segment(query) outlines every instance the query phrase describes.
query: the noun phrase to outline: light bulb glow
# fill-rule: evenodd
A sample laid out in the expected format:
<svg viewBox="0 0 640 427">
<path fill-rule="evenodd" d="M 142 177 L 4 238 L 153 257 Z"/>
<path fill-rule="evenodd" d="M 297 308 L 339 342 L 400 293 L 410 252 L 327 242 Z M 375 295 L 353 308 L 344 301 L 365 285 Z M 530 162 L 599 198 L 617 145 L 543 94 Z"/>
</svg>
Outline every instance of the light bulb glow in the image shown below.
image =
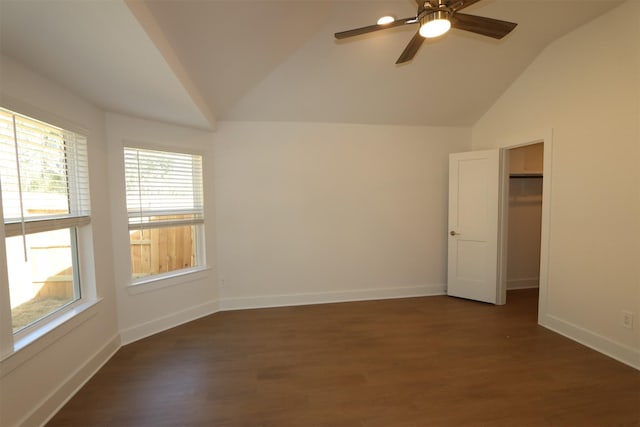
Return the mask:
<svg viewBox="0 0 640 427">
<path fill-rule="evenodd" d="M 447 19 L 436 19 L 427 22 L 421 26 L 419 32 L 422 37 L 428 38 L 432 38 L 440 36 L 448 32 L 451 27 L 451 22 Z"/>
<path fill-rule="evenodd" d="M 392 16 L 382 16 L 384 17 L 379 18 L 377 22 L 378 25 L 384 25 L 389 24 L 395 21 L 395 18 Z"/>
</svg>

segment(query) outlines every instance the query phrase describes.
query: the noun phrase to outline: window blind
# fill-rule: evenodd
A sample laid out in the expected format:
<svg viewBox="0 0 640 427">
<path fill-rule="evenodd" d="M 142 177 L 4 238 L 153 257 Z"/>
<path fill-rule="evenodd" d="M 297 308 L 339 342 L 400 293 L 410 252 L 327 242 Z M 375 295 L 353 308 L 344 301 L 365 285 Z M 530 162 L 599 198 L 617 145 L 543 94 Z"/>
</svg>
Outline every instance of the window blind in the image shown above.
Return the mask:
<svg viewBox="0 0 640 427">
<path fill-rule="evenodd" d="M 202 171 L 202 156 L 196 155 L 125 147 L 124 152 L 127 207 L 129 222 L 129 229 L 139 229 L 204 223 Z"/>
<path fill-rule="evenodd" d="M 3 212 L 6 237 L 84 225 L 89 222 L 90 206 L 88 171 L 87 142 L 84 136 L 0 108 L 0 183 L 2 192 Z"/>
</svg>

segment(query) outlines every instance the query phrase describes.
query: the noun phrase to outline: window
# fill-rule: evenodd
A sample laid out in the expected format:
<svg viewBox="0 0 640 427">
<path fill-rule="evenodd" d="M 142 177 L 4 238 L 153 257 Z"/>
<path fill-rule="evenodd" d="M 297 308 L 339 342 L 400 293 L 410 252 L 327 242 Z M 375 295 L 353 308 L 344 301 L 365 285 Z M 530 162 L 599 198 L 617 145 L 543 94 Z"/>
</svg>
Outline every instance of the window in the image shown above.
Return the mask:
<svg viewBox="0 0 640 427">
<path fill-rule="evenodd" d="M 78 235 L 90 222 L 90 208 L 88 175 L 87 142 L 85 136 L 0 108 L 0 186 L 4 225 L 8 278 L 9 294 L 13 335 L 24 333 L 76 304 L 83 298 L 83 287 L 80 281 L 81 262 L 79 258 Z"/>
<path fill-rule="evenodd" d="M 202 173 L 202 157 L 198 155 L 124 147 L 126 195 L 129 227 L 132 278 L 134 282 L 143 280 L 148 276 L 160 275 L 178 271 L 189 271 L 204 265 L 204 219 Z"/>
</svg>

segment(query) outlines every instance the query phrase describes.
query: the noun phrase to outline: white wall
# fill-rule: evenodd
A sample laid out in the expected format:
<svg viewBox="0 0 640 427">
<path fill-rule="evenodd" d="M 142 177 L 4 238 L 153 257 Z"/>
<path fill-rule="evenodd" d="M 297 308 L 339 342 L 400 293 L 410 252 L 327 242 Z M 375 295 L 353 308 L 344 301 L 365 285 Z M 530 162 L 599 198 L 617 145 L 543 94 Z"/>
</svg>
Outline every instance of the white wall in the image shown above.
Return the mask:
<svg viewBox="0 0 640 427">
<path fill-rule="evenodd" d="M 97 294 L 102 300 L 82 315 L 80 320 L 74 319 L 76 326 L 63 336 L 51 339 L 54 334 L 33 343 L 0 362 L 0 426 L 11 426 L 23 423 L 27 425 L 39 425 L 59 407 L 82 382 L 86 380 L 119 346 L 119 342 L 113 285 L 109 208 L 109 190 L 107 176 L 107 164 L 103 161 L 107 152 L 104 125 L 104 115 L 102 111 L 6 57 L 0 57 L 0 91 L 2 95 L 2 105 L 19 112 L 62 126 L 74 128 L 81 127 L 87 131 L 90 174 L 93 240 Z"/>
<path fill-rule="evenodd" d="M 218 298 L 214 264 L 215 254 L 215 220 L 213 188 L 213 148 L 211 133 L 157 122 L 108 113 L 106 121 L 109 146 L 108 160 L 110 169 L 111 213 L 113 224 L 113 237 L 115 286 L 117 297 L 119 326 L 123 343 L 128 343 L 160 331 L 214 312 L 218 310 Z M 159 281 L 148 285 L 129 286 L 131 282 L 128 227 L 125 195 L 123 146 L 127 144 L 141 144 L 158 149 L 180 149 L 191 150 L 203 155 L 203 177 L 204 181 L 206 252 L 208 271 Z"/>
<path fill-rule="evenodd" d="M 443 293 L 446 281 L 447 166 L 449 153 L 469 150 L 469 129 L 305 123 L 257 122 L 221 122 L 213 138 L 215 142 L 215 174 L 217 249 L 222 308 L 250 307 L 435 294 Z"/>
<path fill-rule="evenodd" d="M 479 149 L 528 142 L 517 139 L 519 135 L 546 128 L 553 128 L 553 144 L 551 178 L 550 244 L 546 311 L 540 321 L 547 326 L 635 366 L 640 367 L 640 276 L 637 265 L 640 258 L 640 169 L 638 165 L 640 146 L 639 118 L 640 81 L 640 1 L 631 0 L 553 43 L 540 55 L 472 129 L 472 148 Z M 621 310 L 635 311 L 635 329 L 626 329 L 621 326 Z"/>
<path fill-rule="evenodd" d="M 221 122 L 215 134 L 108 113 L 107 118 L 111 180 L 111 211 L 113 222 L 114 271 L 122 342 L 126 343 L 190 320 L 223 309 L 436 294 L 443 293 L 446 281 L 446 200 L 448 153 L 469 150 L 470 133 L 468 129 L 292 123 Z M 205 197 L 208 265 L 212 268 L 205 277 L 167 287 L 130 287 L 129 253 L 121 250 L 128 242 L 121 147 L 128 142 L 200 150 L 205 156 Z"/>
</svg>

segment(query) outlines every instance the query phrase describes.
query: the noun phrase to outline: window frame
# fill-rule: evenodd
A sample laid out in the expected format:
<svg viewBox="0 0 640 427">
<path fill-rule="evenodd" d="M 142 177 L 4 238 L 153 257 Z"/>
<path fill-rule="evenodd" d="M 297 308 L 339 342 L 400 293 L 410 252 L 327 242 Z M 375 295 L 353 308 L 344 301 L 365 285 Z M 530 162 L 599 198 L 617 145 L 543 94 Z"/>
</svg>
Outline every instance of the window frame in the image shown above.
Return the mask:
<svg viewBox="0 0 640 427">
<path fill-rule="evenodd" d="M 71 217 L 57 218 L 51 217 L 25 221 L 28 225 L 26 235 L 49 230 L 69 230 L 72 256 L 76 258 L 72 264 L 74 272 L 74 282 L 78 282 L 79 297 L 14 333 L 10 297 L 10 287 L 8 274 L 6 242 L 6 227 L 16 227 L 4 222 L 4 211 L 0 192 L 0 216 L 3 220 L 0 230 L 0 259 L 4 260 L 0 266 L 0 377 L 4 376 L 20 365 L 30 357 L 48 346 L 96 314 L 94 308 L 102 299 L 97 296 L 94 270 L 93 245 L 93 235 L 91 225 L 91 200 L 90 191 L 91 185 L 89 168 L 90 133 L 87 129 L 45 112 L 7 99 L 0 107 L 12 114 L 24 117 L 85 137 L 88 199 L 88 214 Z M 44 228 L 38 227 L 38 222 L 50 222 Z M 22 356 L 16 358 L 19 352 Z"/>
<path fill-rule="evenodd" d="M 73 283 L 74 293 L 77 289 L 78 297 L 68 302 L 51 312 L 41 317 L 29 324 L 13 332 L 14 341 L 21 341 L 43 327 L 45 323 L 52 322 L 65 315 L 65 313 L 72 310 L 79 305 L 83 304 L 83 297 L 86 293 L 83 279 L 80 275 L 80 265 L 81 259 L 78 244 L 79 227 L 74 226 L 67 228 L 63 228 L 57 229 L 68 231 L 70 235 L 70 249 L 72 261 Z M 28 233 L 27 235 L 32 234 L 36 233 Z"/>
<path fill-rule="evenodd" d="M 120 153 L 122 161 L 122 179 L 124 202 L 124 217 L 126 221 L 127 262 L 128 281 L 127 285 L 129 294 L 133 295 L 182 284 L 205 277 L 207 272 L 211 268 L 207 265 L 206 242 L 206 228 L 207 216 L 205 208 L 205 184 L 204 175 L 205 156 L 202 151 L 185 147 L 176 147 L 171 145 L 127 140 L 123 140 Z M 167 272 L 152 274 L 134 278 L 132 268 L 130 231 L 138 228 L 129 222 L 129 213 L 127 204 L 126 177 L 127 171 L 125 159 L 125 153 L 126 149 L 145 150 L 195 156 L 199 156 L 201 163 L 200 175 L 202 199 L 202 217 L 191 224 L 184 225 L 194 225 L 194 246 L 196 265 L 191 267 L 179 269 Z M 146 230 L 164 227 L 160 222 L 157 227 L 149 226 L 142 226 Z"/>
</svg>

